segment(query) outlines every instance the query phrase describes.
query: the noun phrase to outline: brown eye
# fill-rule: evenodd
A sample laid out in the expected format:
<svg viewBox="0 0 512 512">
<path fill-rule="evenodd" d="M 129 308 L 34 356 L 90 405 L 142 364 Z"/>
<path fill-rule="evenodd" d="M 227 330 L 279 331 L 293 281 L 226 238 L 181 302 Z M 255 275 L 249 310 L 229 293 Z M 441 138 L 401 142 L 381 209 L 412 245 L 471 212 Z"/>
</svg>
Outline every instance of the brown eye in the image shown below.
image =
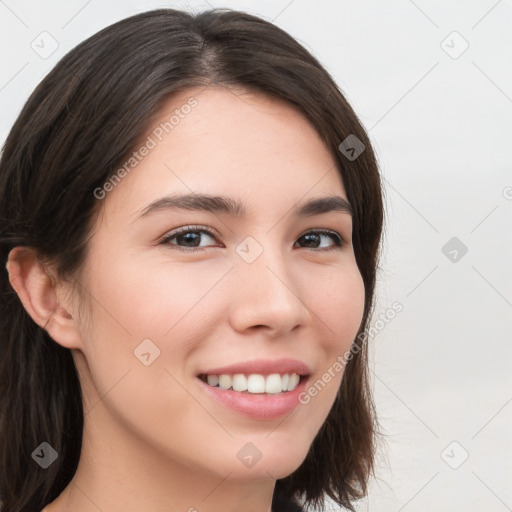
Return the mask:
<svg viewBox="0 0 512 512">
<path fill-rule="evenodd" d="M 163 238 L 160 244 L 172 247 L 184 251 L 204 250 L 209 247 L 212 245 L 200 246 L 204 234 L 215 240 L 215 234 L 211 231 L 205 228 L 200 228 L 192 226 L 187 226 L 178 229 L 172 232 Z"/>
<path fill-rule="evenodd" d="M 315 249 L 319 248 L 323 250 L 340 250 L 345 244 L 344 240 L 339 233 L 333 231 L 321 230 L 317 230 L 315 231 L 311 231 L 302 235 L 298 240 L 303 240 L 307 248 Z M 319 247 L 321 243 L 322 238 L 330 238 L 335 241 L 335 246 L 325 247 Z"/>
</svg>

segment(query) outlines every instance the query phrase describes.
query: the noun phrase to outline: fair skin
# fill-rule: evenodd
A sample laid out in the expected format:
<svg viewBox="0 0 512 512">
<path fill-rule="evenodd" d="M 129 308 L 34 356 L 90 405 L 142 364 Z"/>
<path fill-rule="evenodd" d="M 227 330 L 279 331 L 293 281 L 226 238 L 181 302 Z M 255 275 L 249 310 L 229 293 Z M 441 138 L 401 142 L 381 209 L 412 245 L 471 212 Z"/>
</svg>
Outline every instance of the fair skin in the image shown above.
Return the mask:
<svg viewBox="0 0 512 512">
<path fill-rule="evenodd" d="M 132 512 L 139 511 L 269 512 L 276 479 L 289 475 L 300 465 L 333 404 L 343 373 L 339 372 L 308 404 L 298 404 L 288 415 L 271 419 L 253 419 L 213 400 L 197 377 L 199 370 L 255 359 L 294 358 L 307 364 L 311 371 L 307 381 L 313 383 L 351 346 L 363 316 L 364 287 L 351 244 L 352 218 L 345 210 L 298 217 L 292 211 L 311 199 L 329 196 L 348 197 L 333 158 L 308 120 L 291 106 L 261 94 L 234 92 L 213 85 L 205 90 L 185 91 L 173 97 L 153 120 L 156 126 L 193 95 L 199 103 L 102 201 L 102 210 L 95 224 L 80 282 L 90 300 L 90 318 L 81 322 L 75 284 L 58 281 L 54 270 L 28 251 L 13 249 L 8 264 L 10 279 L 29 314 L 58 343 L 72 350 L 84 394 L 84 436 L 79 466 L 71 483 L 43 512 Z M 243 219 L 224 213 L 160 210 L 138 219 L 145 206 L 167 194 L 191 192 L 229 197 L 241 201 L 248 211 Z M 195 234 L 202 251 L 182 237 L 159 245 L 163 237 L 182 225 L 210 228 L 216 235 Z M 151 365 L 143 365 L 133 352 L 147 338 L 161 351 Z M 235 249 L 249 236 L 263 249 L 259 257 L 249 264 Z M 249 442 L 256 446 L 262 458 L 249 468 L 236 455 Z M 331 236 L 319 234 L 308 243 L 303 234 L 321 229 L 335 231 L 347 242 L 340 248 Z"/>
</svg>

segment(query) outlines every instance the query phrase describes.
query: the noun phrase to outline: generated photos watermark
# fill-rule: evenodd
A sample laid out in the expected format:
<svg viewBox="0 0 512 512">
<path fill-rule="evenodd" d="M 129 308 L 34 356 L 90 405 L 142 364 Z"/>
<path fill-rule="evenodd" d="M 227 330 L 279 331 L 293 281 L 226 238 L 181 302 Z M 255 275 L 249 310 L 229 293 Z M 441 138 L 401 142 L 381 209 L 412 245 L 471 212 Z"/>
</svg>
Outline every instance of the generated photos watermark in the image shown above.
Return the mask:
<svg viewBox="0 0 512 512">
<path fill-rule="evenodd" d="M 122 179 L 134 169 L 149 154 L 152 149 L 156 148 L 161 141 L 198 105 L 198 100 L 191 96 L 188 101 L 179 108 L 174 110 L 174 114 L 170 116 L 168 120 L 160 123 L 148 136 L 146 140 L 118 170 L 100 187 L 95 188 L 93 192 L 95 198 L 101 200 L 105 198 L 107 193 L 113 190 L 120 183 Z"/>
<path fill-rule="evenodd" d="M 311 398 L 316 396 L 338 373 L 342 372 L 348 362 L 352 359 L 354 355 L 360 352 L 363 344 L 366 340 L 370 340 L 386 327 L 403 309 L 403 305 L 396 300 L 385 312 L 380 314 L 378 320 L 366 330 L 359 334 L 349 350 L 344 353 L 339 355 L 334 362 L 322 375 L 322 376 L 313 383 L 304 391 L 299 394 L 298 399 L 301 404 L 306 405 L 311 401 Z"/>
</svg>

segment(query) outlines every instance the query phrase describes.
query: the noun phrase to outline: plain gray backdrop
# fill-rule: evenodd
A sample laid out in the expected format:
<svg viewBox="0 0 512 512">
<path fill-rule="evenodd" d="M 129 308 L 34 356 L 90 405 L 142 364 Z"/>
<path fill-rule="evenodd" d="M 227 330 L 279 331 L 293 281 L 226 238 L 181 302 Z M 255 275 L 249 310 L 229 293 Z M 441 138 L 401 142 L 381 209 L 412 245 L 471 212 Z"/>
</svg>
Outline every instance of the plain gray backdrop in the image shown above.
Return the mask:
<svg viewBox="0 0 512 512">
<path fill-rule="evenodd" d="M 31 91 L 65 53 L 101 28 L 130 15 L 162 6 L 199 10 L 215 7 L 237 8 L 271 20 L 304 44 L 330 71 L 368 131 L 378 157 L 386 192 L 386 225 L 374 323 L 376 333 L 371 342 L 371 368 L 380 423 L 384 434 L 378 453 L 377 478 L 372 481 L 369 496 L 360 502 L 359 511 L 403 512 L 512 511 L 512 377 L 512 214 L 512 4 L 511 0 L 459 1 L 394 0 L 378 1 L 234 1 L 184 2 L 71 0 L 48 2 L 0 0 L 0 142 L 4 141 L 11 126 Z M 403 309 L 389 320 L 391 304 L 399 303 Z"/>
</svg>

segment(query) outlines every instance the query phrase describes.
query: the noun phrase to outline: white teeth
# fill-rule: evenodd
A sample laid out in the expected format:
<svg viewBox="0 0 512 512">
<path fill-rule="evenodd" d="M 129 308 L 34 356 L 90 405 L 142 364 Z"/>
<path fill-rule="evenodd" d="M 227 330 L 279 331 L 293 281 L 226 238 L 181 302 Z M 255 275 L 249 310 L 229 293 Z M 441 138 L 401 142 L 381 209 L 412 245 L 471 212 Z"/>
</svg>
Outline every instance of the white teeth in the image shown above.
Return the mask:
<svg viewBox="0 0 512 512">
<path fill-rule="evenodd" d="M 218 378 L 219 382 L 219 387 L 223 389 L 227 389 L 231 388 L 232 384 L 232 380 L 230 376 L 228 375 L 222 374 L 221 376 L 220 374 Z"/>
<path fill-rule="evenodd" d="M 219 379 L 217 375 L 208 375 L 207 377 L 207 381 L 209 385 L 213 386 L 217 386 L 218 382 L 219 384 Z"/>
<path fill-rule="evenodd" d="M 235 374 L 233 377 L 232 382 L 232 386 L 233 390 L 238 391 L 246 391 L 248 388 L 248 383 L 247 379 L 244 374 Z"/>
<path fill-rule="evenodd" d="M 265 385 L 265 392 L 273 394 L 282 392 L 282 380 L 280 375 L 278 374 L 271 374 L 266 378 Z"/>
<path fill-rule="evenodd" d="M 251 374 L 248 378 L 248 393 L 265 393 L 265 377 L 260 374 Z"/>
<path fill-rule="evenodd" d="M 294 373 L 290 375 L 289 381 L 287 387 L 288 391 L 290 391 L 296 388 L 298 384 L 300 379 L 298 375 L 295 373 Z"/>
<path fill-rule="evenodd" d="M 238 374 L 230 375 L 226 374 L 216 375 L 208 375 L 207 380 L 208 384 L 213 387 L 217 386 L 224 390 L 232 389 L 240 392 L 247 391 L 248 393 L 259 394 L 263 393 L 274 394 L 278 394 L 282 392 L 293 391 L 297 386 L 300 380 L 300 376 L 296 373 L 286 374 L 280 374 L 276 373 L 266 376 L 259 374 L 251 374 L 247 376 L 243 374 Z"/>
</svg>

